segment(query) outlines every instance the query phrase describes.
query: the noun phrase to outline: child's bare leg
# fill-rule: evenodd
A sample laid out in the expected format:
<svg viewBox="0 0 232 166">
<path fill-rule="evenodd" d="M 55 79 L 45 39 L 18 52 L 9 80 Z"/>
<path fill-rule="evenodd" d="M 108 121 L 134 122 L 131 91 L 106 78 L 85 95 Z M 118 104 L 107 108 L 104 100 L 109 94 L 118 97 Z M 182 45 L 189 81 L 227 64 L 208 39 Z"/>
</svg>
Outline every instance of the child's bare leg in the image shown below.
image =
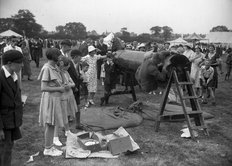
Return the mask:
<svg viewBox="0 0 232 166">
<path fill-rule="evenodd" d="M 52 147 L 53 145 L 54 130 L 54 126 L 47 124 L 46 123 L 45 130 L 45 148 L 48 149 Z"/>
<path fill-rule="evenodd" d="M 212 104 L 215 104 L 215 95 L 213 89 L 210 87 L 209 86 L 210 95 L 212 99 Z"/>
</svg>

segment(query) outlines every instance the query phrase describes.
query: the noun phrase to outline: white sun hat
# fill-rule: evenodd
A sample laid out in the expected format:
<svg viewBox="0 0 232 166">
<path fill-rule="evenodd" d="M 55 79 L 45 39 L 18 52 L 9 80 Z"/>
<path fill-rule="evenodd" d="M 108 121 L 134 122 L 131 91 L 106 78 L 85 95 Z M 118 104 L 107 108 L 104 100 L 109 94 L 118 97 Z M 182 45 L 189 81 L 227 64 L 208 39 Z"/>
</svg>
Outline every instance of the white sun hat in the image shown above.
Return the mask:
<svg viewBox="0 0 232 166">
<path fill-rule="evenodd" d="M 95 47 L 91 45 L 92 46 L 88 46 L 88 51 L 89 53 L 96 50 L 96 48 Z"/>
</svg>

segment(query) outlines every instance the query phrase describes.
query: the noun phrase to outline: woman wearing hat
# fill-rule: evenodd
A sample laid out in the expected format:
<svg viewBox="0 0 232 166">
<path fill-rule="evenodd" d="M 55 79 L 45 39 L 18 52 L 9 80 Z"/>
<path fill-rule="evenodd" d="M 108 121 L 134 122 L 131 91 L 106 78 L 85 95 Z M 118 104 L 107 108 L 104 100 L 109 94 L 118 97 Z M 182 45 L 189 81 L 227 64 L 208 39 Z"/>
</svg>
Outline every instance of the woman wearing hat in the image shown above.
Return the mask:
<svg viewBox="0 0 232 166">
<path fill-rule="evenodd" d="M 186 44 L 185 46 L 184 44 L 184 50 L 185 50 L 183 54 L 184 55 L 190 60 L 190 59 L 194 57 L 194 53 L 195 54 L 191 48 L 192 48 L 190 44 Z"/>
<path fill-rule="evenodd" d="M 89 104 L 94 104 L 94 103 L 93 99 L 95 94 L 97 90 L 97 61 L 100 59 L 106 58 L 106 55 L 97 55 L 96 53 L 96 49 L 95 47 L 91 45 L 92 46 L 88 46 L 88 55 L 87 55 L 82 58 L 82 61 L 84 61 L 88 63 L 89 64 L 89 68 L 87 72 L 88 79 L 89 83 L 88 85 L 89 97 Z"/>
<path fill-rule="evenodd" d="M 191 69 L 190 77 L 193 82 L 194 82 L 194 86 L 196 90 L 197 94 L 201 95 L 200 88 L 200 68 L 202 64 L 202 63 L 205 59 L 205 55 L 203 54 L 201 49 L 200 46 L 196 46 L 195 49 L 195 54 L 191 59 L 190 57 L 190 62 L 192 62 Z"/>
</svg>

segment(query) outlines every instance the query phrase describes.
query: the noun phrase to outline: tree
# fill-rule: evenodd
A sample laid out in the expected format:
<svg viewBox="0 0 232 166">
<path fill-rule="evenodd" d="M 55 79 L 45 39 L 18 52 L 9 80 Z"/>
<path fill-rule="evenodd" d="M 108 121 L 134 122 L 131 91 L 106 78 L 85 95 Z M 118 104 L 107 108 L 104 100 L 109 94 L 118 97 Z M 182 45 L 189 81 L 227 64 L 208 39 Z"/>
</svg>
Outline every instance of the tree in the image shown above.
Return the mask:
<svg viewBox="0 0 232 166">
<path fill-rule="evenodd" d="M 160 36 L 160 34 L 162 29 L 163 28 L 159 26 L 155 26 L 151 28 L 150 29 L 151 33 L 156 37 Z"/>
<path fill-rule="evenodd" d="M 146 33 L 143 33 L 137 36 L 137 41 L 140 42 L 147 42 L 151 41 L 151 37 L 150 34 Z"/>
<path fill-rule="evenodd" d="M 126 31 L 127 31 L 127 27 L 123 27 L 122 29 L 121 27 L 121 32 Z"/>
<path fill-rule="evenodd" d="M 40 33 L 43 28 L 41 25 L 36 23 L 35 17 L 29 10 L 25 9 L 20 9 L 17 14 L 11 17 L 14 21 L 14 26 L 17 30 L 19 32 L 24 32 L 27 37 L 33 37 L 39 35 L 40 35 Z"/>
<path fill-rule="evenodd" d="M 10 29 L 14 31 L 16 31 L 16 28 L 14 26 L 14 20 L 11 18 L 0 18 L 0 32 L 6 31 L 6 30 Z"/>
<path fill-rule="evenodd" d="M 163 31 L 162 35 L 165 41 L 166 41 L 166 40 L 171 38 L 172 34 L 173 31 L 171 27 L 165 26 L 163 26 L 162 29 Z"/>
<path fill-rule="evenodd" d="M 229 32 L 229 30 L 226 26 L 222 25 L 218 25 L 220 26 L 213 27 L 210 31 L 211 32 Z"/>
<path fill-rule="evenodd" d="M 67 23 L 64 27 L 64 31 L 65 35 L 66 35 L 70 38 L 75 39 L 85 39 L 87 35 L 86 28 L 82 23 L 78 22 L 79 23 L 75 22 L 71 22 Z"/>
<path fill-rule="evenodd" d="M 126 31 L 122 31 L 122 34 L 120 38 L 125 41 L 128 42 L 130 41 L 130 33 Z"/>
</svg>

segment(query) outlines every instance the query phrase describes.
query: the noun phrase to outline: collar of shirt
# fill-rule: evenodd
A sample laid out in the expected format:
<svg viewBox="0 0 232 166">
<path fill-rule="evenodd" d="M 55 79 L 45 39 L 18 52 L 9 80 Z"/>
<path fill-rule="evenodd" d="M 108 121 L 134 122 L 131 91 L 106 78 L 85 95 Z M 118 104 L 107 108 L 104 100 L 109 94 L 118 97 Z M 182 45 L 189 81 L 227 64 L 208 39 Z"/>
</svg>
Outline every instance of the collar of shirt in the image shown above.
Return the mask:
<svg viewBox="0 0 232 166">
<path fill-rule="evenodd" d="M 20 47 L 16 46 L 13 47 L 12 45 L 7 45 L 6 48 L 5 46 L 3 51 L 5 52 L 11 50 L 16 50 L 21 52 L 22 54 L 22 49 Z"/>
<path fill-rule="evenodd" d="M 18 77 L 16 73 L 14 72 L 12 76 L 7 69 L 6 70 L 5 66 L 2 66 L 2 68 L 5 74 L 6 79 L 7 78 L 11 76 L 13 78 L 14 82 L 18 80 Z"/>
<path fill-rule="evenodd" d="M 60 50 L 63 56 L 68 57 L 68 54 L 63 52 L 63 50 L 61 48 Z"/>
</svg>

